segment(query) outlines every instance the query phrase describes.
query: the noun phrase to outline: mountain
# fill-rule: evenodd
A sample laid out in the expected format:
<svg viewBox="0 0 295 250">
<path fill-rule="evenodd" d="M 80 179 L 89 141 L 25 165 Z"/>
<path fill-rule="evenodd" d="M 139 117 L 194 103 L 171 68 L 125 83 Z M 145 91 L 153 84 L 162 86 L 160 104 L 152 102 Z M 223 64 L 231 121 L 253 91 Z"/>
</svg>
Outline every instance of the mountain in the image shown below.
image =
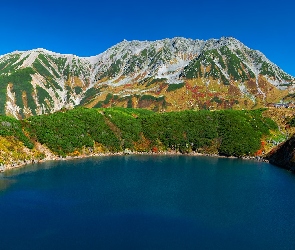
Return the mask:
<svg viewBox="0 0 295 250">
<path fill-rule="evenodd" d="M 249 48 L 234 38 L 226 37 L 204 41 L 181 38 L 177 38 L 154 41 L 123 41 L 97 56 L 87 57 L 60 54 L 41 49 L 22 52 L 16 51 L 0 57 L 0 114 L 10 115 L 19 119 L 30 116 L 54 112 L 64 108 L 69 108 L 77 106 L 96 107 L 107 107 L 116 106 L 140 108 L 146 108 L 156 110 L 210 109 L 243 108 L 263 107 L 271 103 L 284 102 L 292 102 L 295 96 L 294 91 L 295 78 L 286 73 L 270 61 L 260 52 Z"/>
</svg>

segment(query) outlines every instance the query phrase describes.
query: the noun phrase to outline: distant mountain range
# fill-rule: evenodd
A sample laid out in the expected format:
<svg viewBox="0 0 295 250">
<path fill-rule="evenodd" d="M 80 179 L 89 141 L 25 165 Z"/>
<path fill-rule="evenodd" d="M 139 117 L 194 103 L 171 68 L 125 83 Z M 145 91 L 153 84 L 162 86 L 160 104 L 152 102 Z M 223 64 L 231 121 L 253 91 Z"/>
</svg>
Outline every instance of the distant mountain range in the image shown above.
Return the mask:
<svg viewBox="0 0 295 250">
<path fill-rule="evenodd" d="M 71 108 L 76 106 L 97 107 L 109 107 L 114 106 L 146 108 L 161 111 L 192 109 L 220 109 L 233 108 L 237 109 L 261 107 L 265 107 L 271 103 L 284 102 L 292 102 L 295 96 L 294 90 L 295 78 L 285 72 L 269 60 L 260 52 L 249 48 L 233 37 L 225 37 L 205 41 L 181 38 L 177 38 L 154 41 L 123 41 L 97 56 L 89 57 L 80 57 L 73 55 L 64 55 L 41 49 L 21 52 L 17 51 L 0 56 L 0 114 L 10 115 L 19 119 L 35 115 L 54 112 L 64 108 Z"/>
</svg>

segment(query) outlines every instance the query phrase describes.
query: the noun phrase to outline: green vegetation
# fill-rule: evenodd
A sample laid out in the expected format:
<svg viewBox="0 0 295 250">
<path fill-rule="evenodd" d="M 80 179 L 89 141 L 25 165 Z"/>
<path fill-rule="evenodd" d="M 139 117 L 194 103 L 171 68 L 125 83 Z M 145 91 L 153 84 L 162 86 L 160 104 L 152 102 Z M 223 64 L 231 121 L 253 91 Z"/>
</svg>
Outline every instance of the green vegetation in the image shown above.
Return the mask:
<svg viewBox="0 0 295 250">
<path fill-rule="evenodd" d="M 183 75 L 181 76 L 184 76 L 189 79 L 198 78 L 204 77 L 203 76 L 201 64 L 201 60 L 202 54 L 199 56 L 194 60 L 187 66 L 184 69 Z"/>
<path fill-rule="evenodd" d="M 144 64 L 146 63 L 146 56 L 142 56 L 132 55 L 128 61 L 128 66 L 123 69 L 123 75 L 127 75 L 131 73 L 136 72 L 137 69 L 142 69 Z"/>
<path fill-rule="evenodd" d="M 55 77 L 60 77 L 60 76 L 56 71 L 54 68 L 54 66 L 53 68 L 44 54 L 39 54 L 38 59 L 39 57 L 40 61 L 42 61 L 44 65 L 51 70 Z"/>
<path fill-rule="evenodd" d="M 164 96 L 158 97 L 157 97 L 150 95 L 143 95 L 138 98 L 142 101 L 153 101 L 164 100 Z"/>
<path fill-rule="evenodd" d="M 48 92 L 44 89 L 38 86 L 36 86 L 37 94 L 39 101 L 39 103 L 43 103 L 45 107 L 46 105 L 47 107 L 47 104 L 45 100 L 47 99 L 51 104 L 53 101 L 51 97 Z M 49 108 L 48 111 L 50 111 L 50 107 L 47 108 Z"/>
<path fill-rule="evenodd" d="M 128 102 L 127 100 L 127 108 L 133 108 L 133 105 L 132 98 L 133 97 L 129 96 L 127 98 Z"/>
<path fill-rule="evenodd" d="M 125 112 L 124 109 L 106 109 L 104 112 L 106 118 L 120 131 L 117 135 L 121 140 L 122 148 L 127 148 L 134 149 L 134 144 L 132 143 L 139 141 L 142 130 L 141 124 L 139 120 L 134 118 L 130 112 Z"/>
<path fill-rule="evenodd" d="M 120 72 L 122 65 L 122 61 L 120 60 L 118 60 L 113 63 L 112 64 L 106 72 L 101 75 L 101 78 L 108 77 L 114 77 Z"/>
<path fill-rule="evenodd" d="M 184 153 L 192 150 L 196 150 L 201 147 L 210 146 L 213 139 L 217 137 L 217 123 L 215 113 L 207 111 L 200 111 L 196 112 L 192 111 L 184 111 L 159 114 L 161 113 L 156 113 L 152 115 L 143 117 L 141 118 L 144 135 L 152 142 L 152 146 L 157 147 L 161 147 L 165 150 L 170 149 L 176 150 Z"/>
<path fill-rule="evenodd" d="M 231 80 L 242 81 L 246 81 L 256 76 L 251 70 L 244 62 L 246 59 L 245 55 L 239 50 L 232 52 L 228 47 L 224 46 L 219 49 L 220 50 L 215 49 L 204 51 L 194 60 L 187 66 L 185 67 L 183 75 L 187 77 L 188 79 L 205 77 L 206 78 L 211 77 L 216 80 L 220 78 L 225 85 L 229 85 L 230 84 L 229 80 L 225 77 L 223 72 L 221 71 L 220 66 L 228 74 Z M 202 72 L 202 68 L 207 68 L 211 69 Z M 265 72 L 269 74 L 269 71 Z"/>
<path fill-rule="evenodd" d="M 9 60 L 5 61 L 5 60 L 0 63 L 0 70 L 2 75 L 5 74 L 9 73 L 13 73 L 15 70 L 15 65 L 14 65 L 19 59 L 21 55 L 22 54 L 15 54 L 13 55 L 9 55 Z M 22 61 L 16 64 L 19 65 L 20 65 L 21 62 L 23 62 L 23 60 L 20 60 Z"/>
<path fill-rule="evenodd" d="M 41 53 L 39 56 L 39 60 L 35 60 L 33 64 L 33 68 L 40 74 L 47 79 L 47 84 L 53 86 L 54 89 L 58 89 L 62 90 L 62 88 L 53 78 L 54 74 L 58 74 L 57 73 L 53 73 L 53 76 L 51 73 L 45 66 L 43 66 L 46 65 L 43 61 L 47 60 Z M 41 61 L 43 62 L 44 65 L 40 62 Z M 48 61 L 46 61 L 48 65 L 49 65 Z M 42 57 L 42 60 L 41 59 Z"/>
<path fill-rule="evenodd" d="M 84 75 L 84 76 L 88 75 L 88 74 L 82 66 L 81 60 L 76 58 L 73 58 L 72 61 L 71 71 L 71 75 L 74 76 L 78 77 Z"/>
<path fill-rule="evenodd" d="M 153 79 L 155 78 L 150 78 L 146 81 L 149 83 L 146 84 L 146 88 L 147 87 L 155 83 L 162 83 L 167 84 L 166 81 L 168 80 L 165 78 L 159 78 Z"/>
<path fill-rule="evenodd" d="M 32 147 L 33 149 L 33 144 L 29 139 L 24 133 L 22 129 L 22 125 L 20 121 L 10 117 L 0 115 L 0 136 L 6 137 L 8 136 L 12 136 L 19 140 L 23 142 L 25 146 L 31 149 Z"/>
<path fill-rule="evenodd" d="M 152 116 L 145 117 L 142 123 L 144 134 L 154 143 L 158 143 L 158 146 L 163 145 L 166 149 L 170 148 L 184 152 L 201 149 L 213 153 L 217 153 L 229 156 L 232 155 L 236 156 L 251 155 L 255 153 L 260 147 L 260 141 L 263 135 L 268 135 L 270 129 L 277 129 L 276 124 L 268 118 L 263 118 L 261 114 L 262 110 L 250 111 L 237 111 L 231 110 L 211 112 L 203 110 L 197 112 L 193 111 L 175 112 L 160 114 L 155 114 Z"/>
<path fill-rule="evenodd" d="M 267 134 L 269 129 L 263 122 L 261 116 L 259 120 L 260 121 L 256 121 L 257 115 L 252 112 L 236 112 L 232 113 L 232 111 L 221 111 L 218 113 L 219 119 L 218 133 L 221 140 L 220 139 L 219 153 L 227 156 L 234 155 L 234 156 L 251 155 L 260 148 L 260 141 L 263 134 Z"/>
<path fill-rule="evenodd" d="M 153 111 L 160 111 L 161 109 L 165 109 L 167 107 L 167 103 L 165 99 L 165 96 L 158 96 L 158 97 L 150 95 L 146 95 L 138 96 L 140 95 L 135 95 L 138 99 L 138 106 L 142 108 L 149 106 L 146 104 L 151 103 L 155 105 L 153 109 Z"/>
<path fill-rule="evenodd" d="M 290 127 L 295 127 L 295 117 L 293 117 L 289 119 L 287 123 L 288 123 L 288 125 L 292 126 Z"/>
<path fill-rule="evenodd" d="M 84 147 L 88 147 L 93 148 L 94 144 L 94 141 L 100 143 L 106 147 L 111 151 L 117 151 L 120 149 L 119 145 L 119 141 L 107 124 L 106 124 L 104 116 L 96 109 L 77 108 L 66 112 L 58 112 L 50 115 L 36 116 L 30 118 L 26 120 L 25 127 L 30 132 L 31 137 L 43 144 L 45 144 L 55 153 L 62 156 L 83 148 Z"/>
<path fill-rule="evenodd" d="M 16 103 L 19 107 L 23 107 L 24 106 L 22 98 L 23 92 L 27 92 L 26 93 L 28 108 L 29 106 L 33 112 L 36 108 L 36 105 L 34 100 L 32 96 L 33 88 L 31 84 L 31 74 L 35 74 L 33 69 L 28 67 L 29 68 L 20 69 L 17 71 L 9 75 L 6 75 L 0 76 L 0 84 L 1 94 L 7 93 L 6 92 L 6 88 L 7 84 L 12 83 L 13 85 L 13 91 L 15 92 L 16 98 Z M 6 98 L 0 98 L 0 106 L 1 108 L 0 113 L 4 115 L 4 109 Z M 7 95 L 2 95 L 5 96 Z"/>
<path fill-rule="evenodd" d="M 34 69 L 38 72 L 38 73 L 46 78 L 51 78 L 52 76 L 50 72 L 41 64 L 39 60 L 35 60 L 33 64 Z"/>
<path fill-rule="evenodd" d="M 77 86 L 75 88 L 74 86 L 74 91 L 77 95 L 78 94 L 82 93 L 83 89 L 81 87 Z"/>
<path fill-rule="evenodd" d="M 270 64 L 266 62 L 263 62 L 261 66 L 261 74 L 266 75 L 273 77 L 275 77 L 275 73 L 272 68 Z"/>
<path fill-rule="evenodd" d="M 64 69 L 65 71 L 65 67 L 67 60 L 67 58 L 63 57 L 56 57 L 49 55 L 46 56 L 50 59 L 50 61 L 54 62 L 54 63 L 58 68 L 58 70 L 60 73 L 61 71 L 63 76 L 68 76 L 69 72 L 65 72 Z M 68 67 L 66 68 L 69 68 L 69 65 L 67 65 Z"/>
<path fill-rule="evenodd" d="M 89 109 L 80 107 L 72 110 L 58 112 L 48 115 L 34 116 L 21 121 L 5 116 L 0 116 L 0 137 L 20 141 L 27 147 L 34 150 L 34 141 L 45 145 L 55 154 L 61 156 L 95 152 L 118 152 L 128 149 L 136 151 L 154 151 L 173 150 L 185 153 L 193 151 L 205 153 L 239 157 L 249 155 L 253 155 L 261 149 L 261 141 L 269 138 L 278 131 L 278 126 L 273 120 L 262 116 L 263 109 L 249 111 L 237 110 L 207 111 L 209 110 L 156 113 L 151 110 L 127 108 L 99 108 Z M 212 101 L 218 102 L 219 99 L 213 97 Z M 289 123 L 294 126 L 294 118 Z M 115 97 L 110 95 L 107 99 Z M 151 97 L 147 96 L 147 101 Z"/>
<path fill-rule="evenodd" d="M 270 130 L 277 130 L 277 126 L 271 119 L 262 117 L 262 110 L 244 111 L 227 110 L 214 112 L 205 110 L 199 111 L 189 111 L 162 113 L 155 113 L 151 111 L 142 109 L 117 108 L 97 109 L 76 108 L 72 110 L 63 112 L 59 112 L 49 115 L 35 116 L 23 121 L 24 128 L 29 134 L 31 138 L 45 145 L 55 153 L 62 156 L 88 148 L 91 152 L 98 143 L 106 151 L 116 152 L 128 149 L 139 151 L 164 150 L 175 150 L 184 153 L 195 151 L 206 153 L 212 153 L 230 156 L 237 156 L 254 155 L 256 151 L 260 149 L 262 137 L 270 134 Z"/>
<path fill-rule="evenodd" d="M 178 84 L 169 84 L 167 90 L 167 92 L 174 91 L 183 87 L 184 87 L 185 84 L 184 83 L 180 83 Z"/>
<path fill-rule="evenodd" d="M 97 108 L 101 108 L 106 106 L 105 105 L 111 104 L 112 100 L 118 100 L 119 96 L 118 98 L 118 95 L 114 95 L 110 93 L 108 93 L 104 101 L 100 101 L 93 107 Z"/>
<path fill-rule="evenodd" d="M 194 78 L 209 77 L 211 76 L 213 79 L 217 79 L 221 77 L 223 74 L 216 64 L 217 60 L 219 64 L 224 70 L 226 67 L 224 61 L 220 53 L 215 49 L 212 50 L 208 50 L 203 52 L 184 69 L 185 75 L 186 77 L 190 79 Z M 210 67 L 210 70 L 207 72 L 202 72 L 202 67 Z"/>
<path fill-rule="evenodd" d="M 211 102 L 215 102 L 219 104 L 223 103 L 222 102 L 222 100 L 218 97 L 217 96 L 213 97 L 210 101 Z"/>
</svg>

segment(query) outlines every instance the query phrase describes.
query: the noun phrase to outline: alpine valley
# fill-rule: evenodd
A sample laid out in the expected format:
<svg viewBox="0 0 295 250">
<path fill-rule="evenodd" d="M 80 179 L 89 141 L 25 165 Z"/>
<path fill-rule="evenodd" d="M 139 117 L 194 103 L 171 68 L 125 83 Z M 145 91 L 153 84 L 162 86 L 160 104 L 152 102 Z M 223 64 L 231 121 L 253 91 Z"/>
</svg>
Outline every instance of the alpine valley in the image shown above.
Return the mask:
<svg viewBox="0 0 295 250">
<path fill-rule="evenodd" d="M 177 38 L 154 41 L 123 41 L 97 56 L 87 57 L 60 54 L 41 49 L 21 52 L 17 51 L 4 55 L 0 57 L 0 114 L 11 116 L 18 119 L 27 118 L 31 116 L 55 112 L 62 109 L 67 109 L 77 106 L 92 108 L 120 106 L 119 107 L 145 108 L 157 111 L 197 110 L 204 109 L 250 109 L 263 107 L 277 103 L 293 103 L 295 78 L 286 73 L 268 59 L 260 52 L 249 48 L 233 37 L 225 37 L 205 41 L 181 38 Z"/>
</svg>

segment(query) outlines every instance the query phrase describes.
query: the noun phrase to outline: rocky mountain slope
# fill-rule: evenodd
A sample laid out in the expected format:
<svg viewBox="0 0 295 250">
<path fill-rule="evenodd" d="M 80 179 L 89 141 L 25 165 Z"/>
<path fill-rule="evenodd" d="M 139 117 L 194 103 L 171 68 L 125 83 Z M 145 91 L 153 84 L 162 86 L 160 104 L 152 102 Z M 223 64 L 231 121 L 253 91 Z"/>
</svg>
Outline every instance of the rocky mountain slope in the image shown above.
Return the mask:
<svg viewBox="0 0 295 250">
<path fill-rule="evenodd" d="M 294 88 L 295 78 L 286 73 L 270 61 L 260 52 L 249 48 L 236 39 L 223 37 L 219 39 L 211 39 L 206 41 L 181 38 L 166 39 L 152 42 L 146 41 L 123 41 L 97 56 L 83 58 L 72 55 L 64 55 L 41 49 L 22 52 L 17 51 L 0 57 L 0 114 L 10 115 L 19 119 L 35 115 L 54 112 L 63 108 L 70 108 L 79 105 L 89 107 L 107 107 L 116 106 L 140 108 L 147 108 L 156 110 L 212 109 L 261 107 L 281 101 L 292 102 L 294 97 Z"/>
</svg>

